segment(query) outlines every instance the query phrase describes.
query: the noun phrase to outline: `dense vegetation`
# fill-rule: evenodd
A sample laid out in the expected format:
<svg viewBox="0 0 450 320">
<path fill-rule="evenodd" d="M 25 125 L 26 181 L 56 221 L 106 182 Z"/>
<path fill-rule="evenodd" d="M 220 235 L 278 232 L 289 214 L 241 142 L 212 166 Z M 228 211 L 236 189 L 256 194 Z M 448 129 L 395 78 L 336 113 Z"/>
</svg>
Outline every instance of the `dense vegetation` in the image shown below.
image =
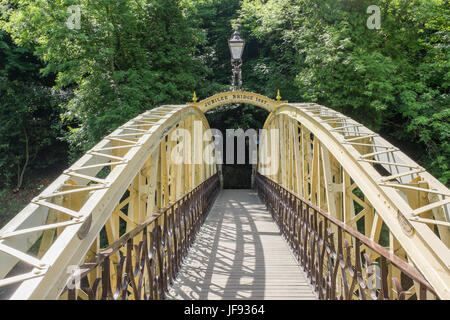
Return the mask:
<svg viewBox="0 0 450 320">
<path fill-rule="evenodd" d="M 449 1 L 419 0 L 407 1 L 379 0 L 338 1 L 318 0 L 286 1 L 273 0 L 263 1 L 244 0 L 242 5 L 240 21 L 249 39 L 254 39 L 260 47 L 247 65 L 255 71 L 247 83 L 255 89 L 265 85 L 265 93 L 270 93 L 279 87 L 291 101 L 311 101 L 318 102 L 347 114 L 387 137 L 421 163 L 445 183 L 450 183 L 450 98 L 449 94 L 450 76 L 450 5 Z M 376 3 L 381 9 L 381 30 L 367 28 L 367 8 Z"/>
<path fill-rule="evenodd" d="M 65 158 L 65 152 L 58 138 L 61 133 L 59 102 L 63 101 L 56 91 L 51 88 L 54 79 L 40 76 L 39 70 L 42 66 L 29 47 L 16 47 L 7 34 L 0 32 L 0 165 L 0 186 L 8 185 L 17 189 L 21 187 L 26 172 L 28 168 L 36 169 L 51 166 L 58 159 Z"/>
<path fill-rule="evenodd" d="M 279 88 L 284 98 L 291 101 L 314 101 L 336 109 L 357 119 L 402 148 L 443 182 L 450 185 L 450 110 L 449 106 L 450 64 L 450 3 L 443 0 L 204 0 L 0 0 L 1 11 L 0 24 L 0 187 L 19 188 L 27 172 L 62 161 L 73 161 L 109 132 L 144 110 L 166 103 L 182 103 L 190 100 L 195 89 L 201 98 L 229 89 L 231 71 L 227 43 L 233 28 L 238 26 L 247 43 L 244 59 L 244 89 L 274 97 Z M 213 128 L 262 127 L 265 112 L 249 106 L 209 115 Z M 368 5 L 378 5 L 381 9 L 381 29 L 370 29 L 366 26 Z M 72 5 L 79 5 L 81 9 L 80 29 L 69 29 L 66 23 L 73 13 L 67 10 Z"/>
</svg>

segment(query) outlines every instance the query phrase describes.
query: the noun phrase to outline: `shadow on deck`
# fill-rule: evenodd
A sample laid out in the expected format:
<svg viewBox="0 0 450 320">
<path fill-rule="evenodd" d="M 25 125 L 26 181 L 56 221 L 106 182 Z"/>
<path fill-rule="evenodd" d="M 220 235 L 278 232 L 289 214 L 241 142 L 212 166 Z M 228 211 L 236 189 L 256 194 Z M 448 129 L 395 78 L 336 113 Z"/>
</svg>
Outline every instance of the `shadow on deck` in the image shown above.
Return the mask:
<svg viewBox="0 0 450 320">
<path fill-rule="evenodd" d="M 255 191 L 251 190 L 223 190 L 219 196 L 195 241 L 169 294 L 168 299 L 198 300 L 219 299 L 316 299 L 305 277 L 290 251 L 273 219 L 259 199 Z"/>
</svg>

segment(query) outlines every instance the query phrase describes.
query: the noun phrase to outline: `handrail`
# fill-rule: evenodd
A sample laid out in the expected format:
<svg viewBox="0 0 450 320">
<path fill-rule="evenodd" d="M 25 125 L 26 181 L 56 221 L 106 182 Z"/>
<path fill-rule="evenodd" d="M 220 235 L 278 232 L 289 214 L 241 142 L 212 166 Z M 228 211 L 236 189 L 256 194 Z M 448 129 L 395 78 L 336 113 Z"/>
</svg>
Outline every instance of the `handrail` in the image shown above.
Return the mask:
<svg viewBox="0 0 450 320">
<path fill-rule="evenodd" d="M 388 269 L 388 265 L 396 267 L 401 274 L 410 279 L 409 282 L 417 283 L 420 289 L 416 295 L 417 299 L 427 299 L 427 293 L 437 298 L 436 294 L 431 286 L 418 270 L 378 244 L 309 202 L 300 198 L 274 181 L 258 173 L 256 179 L 258 193 L 270 211 L 300 264 L 307 274 L 316 292 L 321 299 L 366 299 L 370 297 L 374 299 L 392 299 L 394 295 L 389 292 L 389 287 L 397 292 L 397 299 L 403 300 L 412 293 L 403 290 L 403 283 L 408 281 L 401 278 L 393 277 Z M 374 288 L 373 281 L 376 276 L 380 277 L 379 287 Z M 332 224 L 337 230 L 338 239 L 336 243 L 332 229 Z M 377 264 L 381 268 L 378 275 L 372 270 Z M 348 242 L 349 235 L 355 251 L 353 256 L 351 252 L 352 247 Z M 370 254 L 377 256 L 378 262 L 372 261 Z M 363 279 L 363 270 L 367 273 L 368 277 Z M 364 253 L 362 246 L 369 251 Z M 388 279 L 393 280 L 390 285 Z"/>
<path fill-rule="evenodd" d="M 141 300 L 156 300 L 165 298 L 170 284 L 174 280 L 191 245 L 217 195 L 219 188 L 219 176 L 215 174 L 204 182 L 172 204 L 160 210 L 158 215 L 151 217 L 123 236 L 109 247 L 103 250 L 92 259 L 81 266 L 79 274 L 71 279 L 63 294 L 67 291 L 69 300 L 75 300 L 79 297 L 91 300 L 126 300 L 130 299 Z M 116 267 L 114 273 L 111 269 L 111 263 L 114 259 Z M 77 282 L 81 280 L 81 287 L 76 288 Z M 96 270 L 102 277 L 95 277 Z M 115 283 L 114 294 L 112 283 Z M 101 292 L 97 292 L 101 285 Z"/>
</svg>

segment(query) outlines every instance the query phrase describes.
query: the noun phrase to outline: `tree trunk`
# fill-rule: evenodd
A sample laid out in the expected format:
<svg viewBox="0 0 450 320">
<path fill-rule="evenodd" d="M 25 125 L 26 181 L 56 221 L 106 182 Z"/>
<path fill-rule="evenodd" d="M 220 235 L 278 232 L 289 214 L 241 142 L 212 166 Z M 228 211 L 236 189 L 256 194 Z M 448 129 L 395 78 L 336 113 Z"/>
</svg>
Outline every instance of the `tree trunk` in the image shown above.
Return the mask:
<svg viewBox="0 0 450 320">
<path fill-rule="evenodd" d="M 28 166 L 29 160 L 29 141 L 27 133 L 25 128 L 24 127 L 25 143 L 25 162 L 23 167 L 19 175 L 18 174 L 18 179 L 16 189 L 17 193 L 18 192 L 22 186 L 24 175 L 26 170 Z M 19 172 L 20 170 L 20 162 L 19 164 Z"/>
</svg>

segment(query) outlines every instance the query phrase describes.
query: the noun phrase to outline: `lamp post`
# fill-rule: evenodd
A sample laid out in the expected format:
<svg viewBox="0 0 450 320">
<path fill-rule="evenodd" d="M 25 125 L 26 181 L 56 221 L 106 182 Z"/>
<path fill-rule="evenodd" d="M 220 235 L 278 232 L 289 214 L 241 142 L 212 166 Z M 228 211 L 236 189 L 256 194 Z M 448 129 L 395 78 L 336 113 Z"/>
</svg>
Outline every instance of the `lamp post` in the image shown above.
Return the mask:
<svg viewBox="0 0 450 320">
<path fill-rule="evenodd" d="M 242 88 L 242 69 L 241 71 L 242 63 L 242 55 L 244 50 L 245 44 L 245 40 L 240 38 L 239 32 L 236 30 L 233 35 L 231 39 L 228 41 L 231 54 L 231 63 L 233 68 L 232 71 L 233 72 L 231 86 L 231 91 L 240 91 Z"/>
</svg>

